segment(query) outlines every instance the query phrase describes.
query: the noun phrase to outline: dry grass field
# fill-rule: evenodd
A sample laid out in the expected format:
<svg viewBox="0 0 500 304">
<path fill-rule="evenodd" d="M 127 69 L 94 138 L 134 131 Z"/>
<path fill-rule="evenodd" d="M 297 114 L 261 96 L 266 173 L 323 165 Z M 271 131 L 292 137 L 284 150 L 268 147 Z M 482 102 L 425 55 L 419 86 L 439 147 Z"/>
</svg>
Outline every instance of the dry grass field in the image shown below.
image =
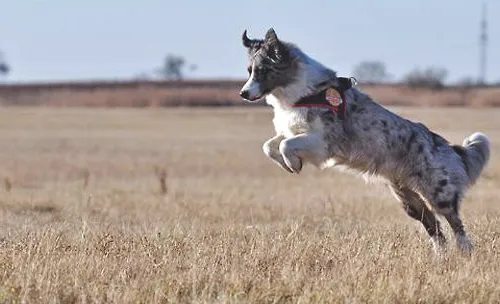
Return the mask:
<svg viewBox="0 0 500 304">
<path fill-rule="evenodd" d="M 0 108 L 0 170 L 3 185 L 0 190 L 0 303 L 365 303 L 498 303 L 500 299 L 500 155 L 500 109 L 420 108 L 392 108 L 398 113 L 427 124 L 454 143 L 477 130 L 485 131 L 494 142 L 491 162 L 476 186 L 468 193 L 462 209 L 463 219 L 476 247 L 472 258 L 461 257 L 455 250 L 449 227 L 444 225 L 451 247 L 443 258 L 435 257 L 421 224 L 410 219 L 384 186 L 368 184 L 355 176 L 333 170 L 319 171 L 309 166 L 299 175 L 289 175 L 270 162 L 262 153 L 261 145 L 272 133 L 269 108 L 205 109 L 98 109 L 37 107 L 37 108 Z"/>
</svg>

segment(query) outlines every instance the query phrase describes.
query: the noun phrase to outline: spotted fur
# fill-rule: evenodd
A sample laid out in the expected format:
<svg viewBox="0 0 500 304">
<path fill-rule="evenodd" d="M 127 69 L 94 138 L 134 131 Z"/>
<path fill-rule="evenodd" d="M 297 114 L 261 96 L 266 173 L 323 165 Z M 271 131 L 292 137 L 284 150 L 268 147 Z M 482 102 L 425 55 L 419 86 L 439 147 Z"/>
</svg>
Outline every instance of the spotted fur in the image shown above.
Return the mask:
<svg viewBox="0 0 500 304">
<path fill-rule="evenodd" d="M 243 44 L 247 48 L 249 57 L 249 78 L 239 93 L 243 98 L 253 102 L 264 98 L 274 109 L 274 124 L 276 135 L 264 143 L 263 150 L 266 155 L 287 172 L 298 174 L 304 164 L 309 163 L 319 168 L 341 167 L 360 173 L 366 178 L 376 177 L 385 180 L 410 217 L 421 221 L 437 248 L 443 248 L 446 241 L 435 213 L 445 216 L 456 237 L 458 248 L 465 253 L 471 253 L 472 246 L 459 216 L 460 203 L 468 187 L 475 183 L 489 159 L 490 147 L 488 137 L 481 133 L 475 133 L 464 140 L 463 145 L 451 145 L 446 139 L 430 130 L 423 124 L 406 119 L 388 110 L 357 88 L 352 88 L 346 91 L 348 122 L 341 121 L 335 113 L 328 109 L 318 108 L 296 108 L 292 106 L 298 99 L 315 93 L 327 86 L 337 84 L 336 73 L 310 57 L 293 44 L 279 40 L 274 30 L 270 29 L 263 40 L 250 39 L 244 31 Z"/>
</svg>

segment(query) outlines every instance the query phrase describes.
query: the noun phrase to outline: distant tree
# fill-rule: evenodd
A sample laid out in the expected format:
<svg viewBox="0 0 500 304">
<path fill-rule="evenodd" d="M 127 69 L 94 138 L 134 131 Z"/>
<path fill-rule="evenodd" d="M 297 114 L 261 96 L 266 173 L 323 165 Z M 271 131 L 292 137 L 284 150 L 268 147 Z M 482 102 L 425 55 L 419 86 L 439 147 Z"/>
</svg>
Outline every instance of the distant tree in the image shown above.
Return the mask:
<svg viewBox="0 0 500 304">
<path fill-rule="evenodd" d="M 386 67 L 384 63 L 380 61 L 363 61 L 356 65 L 353 71 L 354 76 L 359 82 L 364 83 L 373 84 L 382 82 L 386 81 L 389 77 Z"/>
<path fill-rule="evenodd" d="M 0 74 L 4 75 L 4 76 L 8 74 L 10 72 L 10 68 L 8 64 L 5 61 L 2 53 L 0 51 Z"/>
<path fill-rule="evenodd" d="M 0 64 L 0 74 L 7 75 L 9 73 L 10 69 L 9 67 L 6 63 L 2 62 Z"/>
<path fill-rule="evenodd" d="M 429 67 L 421 71 L 421 68 L 416 68 L 405 75 L 403 80 L 408 86 L 416 88 L 421 88 L 440 89 L 445 86 L 445 81 L 448 75 L 447 69 L 440 67 Z"/>
<path fill-rule="evenodd" d="M 170 80 L 181 80 L 185 78 L 186 74 L 186 68 L 190 71 L 194 71 L 197 67 L 193 64 L 188 65 L 184 57 L 172 54 L 168 54 L 165 58 L 161 67 L 157 71 L 160 76 L 165 79 Z"/>
<path fill-rule="evenodd" d="M 172 54 L 168 54 L 165 58 L 161 67 L 156 72 L 163 78 L 169 80 L 183 80 L 186 76 L 186 69 L 190 72 L 195 71 L 198 67 L 194 64 L 188 64 L 184 57 L 177 55 Z"/>
<path fill-rule="evenodd" d="M 184 74 L 183 72 L 186 62 L 184 58 L 183 57 L 170 54 L 166 56 L 164 63 L 163 70 L 163 74 L 164 78 L 169 79 L 179 80 L 183 78 Z"/>
</svg>

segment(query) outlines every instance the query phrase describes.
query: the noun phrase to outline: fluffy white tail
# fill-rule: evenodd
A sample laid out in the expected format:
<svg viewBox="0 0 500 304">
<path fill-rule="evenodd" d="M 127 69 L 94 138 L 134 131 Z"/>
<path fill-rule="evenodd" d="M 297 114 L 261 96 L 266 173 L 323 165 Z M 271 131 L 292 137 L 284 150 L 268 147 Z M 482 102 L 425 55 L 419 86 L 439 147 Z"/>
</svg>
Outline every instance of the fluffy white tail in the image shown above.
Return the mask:
<svg viewBox="0 0 500 304">
<path fill-rule="evenodd" d="M 490 142 L 487 136 L 480 132 L 476 132 L 463 140 L 462 147 L 455 146 L 457 147 L 455 149 L 461 157 L 463 161 L 466 166 L 468 175 L 469 176 L 470 184 L 474 184 L 479 177 L 483 169 L 489 161 L 490 155 Z"/>
</svg>

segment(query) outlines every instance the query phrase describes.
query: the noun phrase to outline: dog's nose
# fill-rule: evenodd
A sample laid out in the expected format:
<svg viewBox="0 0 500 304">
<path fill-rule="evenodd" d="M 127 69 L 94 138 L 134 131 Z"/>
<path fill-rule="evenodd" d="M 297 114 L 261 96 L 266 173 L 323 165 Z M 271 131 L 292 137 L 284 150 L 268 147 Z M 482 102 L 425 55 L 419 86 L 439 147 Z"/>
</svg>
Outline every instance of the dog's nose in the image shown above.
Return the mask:
<svg viewBox="0 0 500 304">
<path fill-rule="evenodd" d="M 247 99 L 248 99 L 249 95 L 249 91 L 247 90 L 242 90 L 242 92 L 241 90 L 239 94 L 242 98 Z"/>
</svg>

